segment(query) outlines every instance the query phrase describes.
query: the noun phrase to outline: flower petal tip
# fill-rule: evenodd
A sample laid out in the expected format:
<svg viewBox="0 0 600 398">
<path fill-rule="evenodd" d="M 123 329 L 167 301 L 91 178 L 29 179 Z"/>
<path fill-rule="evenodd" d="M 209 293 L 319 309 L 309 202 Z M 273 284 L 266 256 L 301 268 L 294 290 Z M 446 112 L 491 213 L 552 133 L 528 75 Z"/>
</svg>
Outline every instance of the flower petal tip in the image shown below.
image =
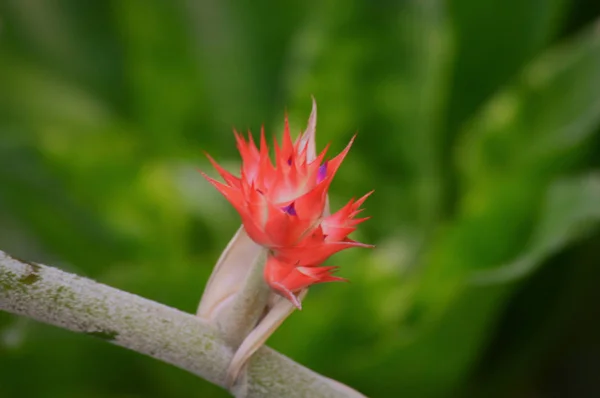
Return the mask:
<svg viewBox="0 0 600 398">
<path fill-rule="evenodd" d="M 302 306 L 301 302 L 297 296 L 295 294 L 280 283 L 274 283 L 270 286 L 275 289 L 277 293 L 286 299 L 291 302 L 291 304 L 299 310 L 302 310 Z"/>
</svg>

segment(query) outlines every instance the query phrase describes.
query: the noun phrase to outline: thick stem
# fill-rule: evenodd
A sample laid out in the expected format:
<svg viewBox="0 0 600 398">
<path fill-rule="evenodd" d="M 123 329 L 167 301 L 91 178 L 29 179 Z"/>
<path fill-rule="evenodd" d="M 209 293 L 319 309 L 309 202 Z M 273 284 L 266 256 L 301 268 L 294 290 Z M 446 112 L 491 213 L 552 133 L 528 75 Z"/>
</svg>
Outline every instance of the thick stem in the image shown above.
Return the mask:
<svg viewBox="0 0 600 398">
<path fill-rule="evenodd" d="M 226 370 L 234 354 L 217 330 L 200 318 L 163 305 L 57 269 L 15 259 L 0 251 L 0 310 L 22 315 L 76 332 L 85 333 L 177 366 L 220 386 L 225 386 Z M 363 397 L 358 392 L 320 375 L 298 364 L 268 348 L 262 347 L 250 360 L 248 372 L 248 387 L 244 397 L 340 397 Z"/>
<path fill-rule="evenodd" d="M 256 325 L 267 306 L 269 297 L 271 292 L 264 279 L 264 270 L 266 259 L 266 250 L 262 249 L 261 253 L 250 267 L 243 285 L 239 292 L 235 296 L 229 306 L 217 320 L 217 324 L 223 336 L 230 346 L 237 348 Z"/>
</svg>

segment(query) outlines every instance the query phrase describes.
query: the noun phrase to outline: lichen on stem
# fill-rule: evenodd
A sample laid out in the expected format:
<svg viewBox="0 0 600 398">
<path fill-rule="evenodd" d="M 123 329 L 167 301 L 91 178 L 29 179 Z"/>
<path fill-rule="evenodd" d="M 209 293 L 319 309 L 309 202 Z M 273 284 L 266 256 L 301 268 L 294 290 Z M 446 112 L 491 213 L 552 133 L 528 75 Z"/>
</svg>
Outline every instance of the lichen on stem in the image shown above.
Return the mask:
<svg viewBox="0 0 600 398">
<path fill-rule="evenodd" d="M 18 260 L 0 251 L 0 310 L 24 316 L 76 332 L 85 333 L 174 365 L 199 376 L 215 384 L 225 387 L 226 371 L 234 353 L 216 328 L 200 318 L 126 292 L 50 267 Z M 250 360 L 247 376 L 247 387 L 243 397 L 309 397 L 322 398 L 362 397 L 364 396 L 346 386 L 318 374 L 264 346 Z"/>
</svg>

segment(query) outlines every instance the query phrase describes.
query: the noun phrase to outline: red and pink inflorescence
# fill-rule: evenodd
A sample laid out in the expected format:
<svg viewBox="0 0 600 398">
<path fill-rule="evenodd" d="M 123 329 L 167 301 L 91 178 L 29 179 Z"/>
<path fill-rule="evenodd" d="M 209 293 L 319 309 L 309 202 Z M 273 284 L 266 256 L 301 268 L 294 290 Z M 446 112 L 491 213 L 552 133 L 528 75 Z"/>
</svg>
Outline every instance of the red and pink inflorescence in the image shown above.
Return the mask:
<svg viewBox="0 0 600 398">
<path fill-rule="evenodd" d="M 240 214 L 245 231 L 254 242 L 268 249 L 267 261 L 265 266 L 264 277 L 268 285 L 276 292 L 289 300 L 297 307 L 301 307 L 297 293 L 313 284 L 346 280 L 332 274 L 338 267 L 321 265 L 327 258 L 342 250 L 353 247 L 373 247 L 348 238 L 358 225 L 370 217 L 356 218 L 362 210 L 360 207 L 373 190 L 357 200 L 353 199 L 334 214 L 329 214 L 328 203 L 328 190 L 335 175 L 354 141 L 354 137 L 342 152 L 331 159 L 326 158 L 327 147 L 317 155 L 314 148 L 314 127 L 300 136 L 293 143 L 286 115 L 282 144 L 274 142 L 275 164 L 271 162 L 263 128 L 260 137 L 260 145 L 256 145 L 250 133 L 247 140 L 241 134 L 235 133 L 237 144 L 242 160 L 240 177 L 235 176 L 224 169 L 207 153 L 209 159 L 225 182 L 220 182 L 202 173 L 205 178 L 227 199 Z"/>
</svg>

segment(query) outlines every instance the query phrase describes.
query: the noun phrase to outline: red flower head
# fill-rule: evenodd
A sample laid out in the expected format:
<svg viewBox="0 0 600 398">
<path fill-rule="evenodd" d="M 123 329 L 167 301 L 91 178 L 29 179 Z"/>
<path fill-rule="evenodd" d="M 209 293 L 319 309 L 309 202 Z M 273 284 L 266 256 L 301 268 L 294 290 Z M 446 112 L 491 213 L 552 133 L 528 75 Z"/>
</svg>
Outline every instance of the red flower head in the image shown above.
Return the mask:
<svg viewBox="0 0 600 398">
<path fill-rule="evenodd" d="M 275 140 L 275 165 L 271 161 L 264 133 L 261 129 L 260 144 L 258 148 L 250 134 L 247 141 L 240 134 L 235 133 L 238 149 L 242 158 L 241 174 L 239 178 L 226 171 L 207 154 L 208 158 L 224 180 L 224 184 L 203 174 L 203 175 L 234 207 L 241 217 L 244 230 L 255 243 L 270 249 L 264 273 L 266 281 L 273 290 L 290 300 L 296 307 L 300 308 L 298 293 L 312 284 L 345 280 L 331 275 L 337 267 L 325 267 L 319 266 L 331 255 L 349 247 L 371 247 L 348 238 L 349 234 L 355 230 L 357 225 L 369 218 L 354 218 L 362 211 L 360 207 L 370 193 L 357 200 L 352 200 L 335 214 L 329 215 L 327 193 L 332 180 L 354 141 L 354 136 L 342 152 L 331 160 L 325 160 L 327 147 L 317 156 L 315 149 L 314 136 L 316 120 L 316 108 L 313 108 L 307 131 L 292 143 L 286 115 L 281 148 Z"/>
<path fill-rule="evenodd" d="M 225 181 L 224 184 L 202 174 L 231 203 L 240 214 L 244 228 L 252 240 L 261 245 L 273 249 L 294 245 L 312 229 L 316 226 L 323 215 L 326 203 L 327 191 L 336 172 L 350 148 L 353 139 L 339 155 L 329 161 L 324 161 L 327 148 L 312 160 L 309 160 L 309 141 L 302 136 L 292 143 L 288 122 L 286 116 L 283 140 L 281 148 L 275 140 L 275 166 L 271 163 L 263 129 L 261 131 L 260 150 L 255 144 L 250 134 L 247 142 L 241 135 L 235 133 L 238 148 L 242 158 L 241 177 L 236 177 L 222 168 L 207 154 L 210 161 Z"/>
</svg>

